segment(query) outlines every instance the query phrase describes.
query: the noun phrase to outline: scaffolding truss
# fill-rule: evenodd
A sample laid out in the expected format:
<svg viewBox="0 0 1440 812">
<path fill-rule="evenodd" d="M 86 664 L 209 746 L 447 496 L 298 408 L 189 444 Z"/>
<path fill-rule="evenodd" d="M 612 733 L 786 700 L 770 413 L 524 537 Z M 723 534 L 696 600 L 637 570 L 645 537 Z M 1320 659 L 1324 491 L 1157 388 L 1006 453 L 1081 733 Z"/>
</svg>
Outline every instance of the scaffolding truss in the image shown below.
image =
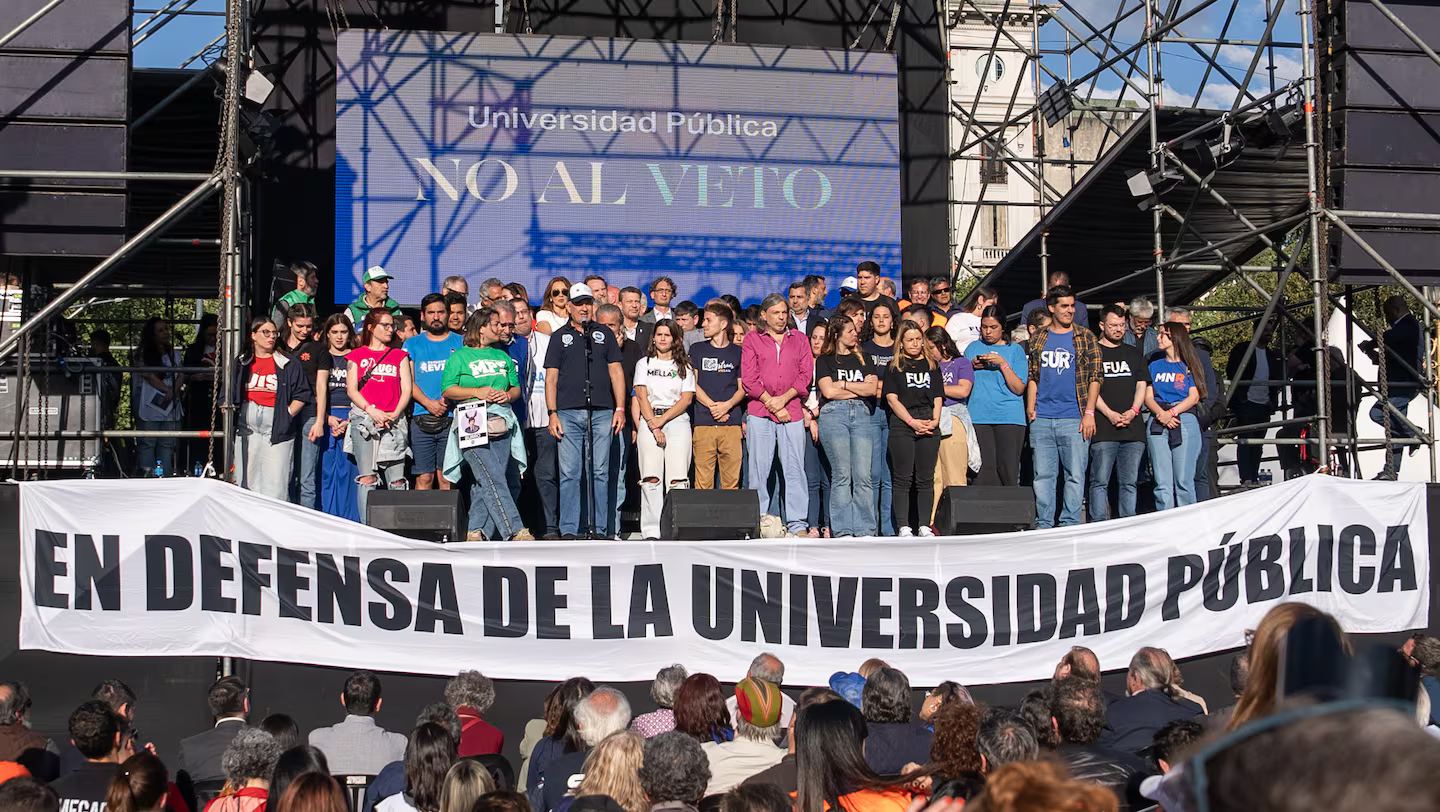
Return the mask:
<svg viewBox="0 0 1440 812">
<path fill-rule="evenodd" d="M 952 97 L 952 157 L 960 178 L 968 161 L 990 164 L 977 186 L 959 183 L 951 204 L 959 210 L 951 243 L 957 275 L 996 279 L 1007 271 L 1003 257 L 993 268 L 975 261 L 979 212 L 993 206 L 1033 220 L 1042 272 L 1034 294 L 1043 295 L 1049 228 L 1058 221 L 1054 203 L 1063 191 L 1046 179 L 1076 179 L 1092 169 L 1130 126 L 1147 128 L 1149 163 L 1145 181 L 1182 187 L 1191 206 L 1172 206 L 1161 192 L 1135 202 L 1150 211 L 1153 254 L 1135 267 L 1110 269 L 1112 278 L 1078 294 L 1094 296 L 1119 283 L 1151 278 L 1157 306 L 1167 305 L 1166 270 L 1180 268 L 1232 274 L 1261 296 L 1266 305 L 1243 315 L 1259 324 L 1274 316 L 1289 320 L 1297 334 L 1314 339 L 1313 379 L 1262 381 L 1291 390 L 1319 390 L 1312 434 L 1278 443 L 1307 445 L 1328 468 L 1337 451 L 1348 450 L 1353 461 L 1360 450 L 1409 445 L 1429 449 L 1429 480 L 1436 481 L 1434 327 L 1440 315 L 1430 289 L 1418 289 L 1350 224 L 1376 218 L 1432 227 L 1440 226 L 1440 214 L 1348 211 L 1334 206 L 1322 136 L 1331 113 L 1331 97 L 1319 91 L 1320 47 L 1315 4 L 1344 0 L 1264 0 L 1261 17 L 1255 0 L 1061 0 L 1049 4 L 1017 0 L 948 0 L 946 20 L 957 73 L 978 53 L 977 66 L 1005 56 L 1023 62 L 1024 80 L 1013 82 L 1003 107 L 981 104 L 981 93 Z M 1351 373 L 1357 328 L 1351 288 L 1332 294 L 1335 273 L 1325 249 L 1330 233 L 1345 235 L 1423 308 L 1424 344 L 1419 372 L 1425 416 L 1412 419 L 1389 405 L 1383 367 L 1400 362 L 1391 348 L 1382 348 L 1379 380 L 1369 381 Z M 1258 123 L 1289 131 L 1288 149 L 1303 150 L 1305 182 L 1292 214 L 1258 222 L 1248 217 L 1211 182 L 1226 170 L 1233 133 Z M 1352 410 L 1360 397 L 1375 397 L 1384 411 L 1384 437 L 1361 439 L 1358 419 L 1334 414 L 1331 394 L 1342 379 Z M 1236 218 L 1228 235 L 1209 235 L 1188 211 L 1202 196 Z M 1162 138 L 1158 124 L 1162 110 L 1193 107 L 1209 120 L 1179 137 Z M 1239 438 L 1245 434 L 1299 422 L 1293 419 L 1250 425 L 1228 425 L 1218 432 L 1221 444 L 1277 444 L 1277 438 Z M 1402 35 L 1440 68 L 1440 57 L 1380 0 L 1368 0 Z M 1247 267 L 1236 259 L 1240 246 L 1258 240 L 1273 253 L 1273 266 Z M 990 194 L 995 177 L 1019 178 L 1030 200 Z M 1058 122 L 1073 135 L 1080 123 L 1101 134 L 1088 150 L 1077 150 L 1077 138 L 1054 137 Z M 1286 280 L 1296 273 L 1305 277 L 1310 295 L 1302 302 L 1286 296 Z M 977 19 L 993 29 L 986 48 L 976 49 L 974 34 L 961 33 Z M 1261 347 L 1258 330 L 1242 351 L 1241 370 Z M 1333 378 L 1331 345 L 1340 349 L 1346 369 Z M 1167 244 L 1166 229 L 1204 247 L 1182 250 L 1180 236 Z M 1242 382 L 1230 381 L 1223 391 L 1227 408 Z M 1391 424 L 1409 429 L 1412 438 L 1393 437 Z M 1210 155 L 1181 147 L 1196 144 L 1212 146 Z M 1308 307 L 1311 318 L 1302 322 L 1295 313 Z M 1346 468 L 1353 477 L 1363 475 L 1357 463 Z"/>
</svg>

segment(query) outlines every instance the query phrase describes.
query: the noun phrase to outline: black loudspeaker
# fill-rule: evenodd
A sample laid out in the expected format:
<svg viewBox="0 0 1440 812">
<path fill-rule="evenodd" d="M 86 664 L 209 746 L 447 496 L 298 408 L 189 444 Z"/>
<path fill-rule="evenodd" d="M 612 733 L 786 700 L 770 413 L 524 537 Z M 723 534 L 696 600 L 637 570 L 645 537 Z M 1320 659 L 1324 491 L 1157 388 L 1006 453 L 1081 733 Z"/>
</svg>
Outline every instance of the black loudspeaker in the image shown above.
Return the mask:
<svg viewBox="0 0 1440 812">
<path fill-rule="evenodd" d="M 724 540 L 754 538 L 760 538 L 760 513 L 757 493 L 754 489 L 725 490 L 671 489 L 666 496 L 661 519 L 661 538 L 669 540 Z"/>
<path fill-rule="evenodd" d="M 949 486 L 944 490 L 934 520 L 937 534 L 943 536 L 1006 532 L 1033 529 L 1035 522 L 1035 506 L 1033 488 L 1026 486 Z"/>
<path fill-rule="evenodd" d="M 1321 137 L 1330 171 L 1326 173 L 1328 205 L 1334 208 L 1373 213 L 1365 217 L 1351 216 L 1346 219 L 1356 232 L 1414 285 L 1440 284 L 1433 258 L 1440 249 L 1440 226 L 1436 222 L 1399 219 L 1385 215 L 1411 213 L 1440 214 L 1440 199 L 1435 195 L 1440 178 L 1440 90 L 1434 62 L 1369 0 L 1335 0 L 1318 6 L 1318 75 L 1321 81 Z M 1341 281 L 1358 284 L 1390 284 L 1390 277 L 1374 259 L 1337 226 L 1328 229 L 1326 252 Z M 1395 0 L 1384 5 L 1426 43 L 1440 38 L 1440 5 L 1424 0 Z"/>
<path fill-rule="evenodd" d="M 413 539 L 438 542 L 464 541 L 466 533 L 466 514 L 461 505 L 459 490 L 399 490 L 375 489 L 368 497 L 366 523 L 370 526 Z"/>
</svg>

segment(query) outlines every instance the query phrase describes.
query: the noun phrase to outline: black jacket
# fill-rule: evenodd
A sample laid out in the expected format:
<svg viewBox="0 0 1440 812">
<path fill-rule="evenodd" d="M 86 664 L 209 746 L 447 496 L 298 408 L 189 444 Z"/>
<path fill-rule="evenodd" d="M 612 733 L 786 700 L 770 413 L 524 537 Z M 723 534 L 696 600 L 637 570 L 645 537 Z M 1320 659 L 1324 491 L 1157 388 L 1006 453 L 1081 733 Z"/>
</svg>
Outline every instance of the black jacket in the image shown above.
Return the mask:
<svg viewBox="0 0 1440 812">
<path fill-rule="evenodd" d="M 1248 345 L 1248 341 L 1234 345 L 1227 358 L 1226 373 L 1228 379 L 1246 381 L 1254 380 L 1258 362 L 1256 356 L 1263 352 L 1268 361 L 1268 380 L 1279 380 L 1284 378 L 1285 373 L 1283 361 L 1274 350 L 1264 347 L 1257 347 L 1242 371 L 1239 363 Z M 1278 399 L 1279 387 L 1267 386 L 1267 401 L 1272 414 L 1278 407 Z M 1247 402 L 1250 385 L 1241 383 L 1237 388 L 1231 404 Z"/>
<path fill-rule="evenodd" d="M 1135 753 L 1152 744 L 1154 733 L 1171 721 L 1199 717 L 1203 712 L 1199 705 L 1185 698 L 1172 699 L 1160 691 L 1149 690 L 1118 699 L 1107 707 L 1107 725 L 1098 743 L 1103 747 L 1128 753 Z"/>
<path fill-rule="evenodd" d="M 1123 812 L 1130 809 L 1129 798 L 1138 796 L 1138 791 L 1132 791 L 1132 784 L 1138 785 L 1138 777 L 1144 773 L 1144 765 L 1137 756 L 1101 747 L 1097 744 L 1083 745 L 1065 743 L 1056 748 L 1056 754 L 1064 763 L 1074 779 L 1102 785 L 1112 790 L 1119 801 L 1119 809 Z"/>
<path fill-rule="evenodd" d="M 271 443 L 277 444 L 294 437 L 300 426 L 299 421 L 289 413 L 288 407 L 291 402 L 297 400 L 307 404 L 314 404 L 313 387 L 302 371 L 302 363 L 276 352 L 274 356 L 276 367 L 277 384 L 275 413 L 272 426 Z M 248 355 L 241 358 L 235 369 L 232 389 L 233 405 L 238 408 L 243 406 L 247 396 L 246 389 L 248 370 L 251 359 Z"/>
<path fill-rule="evenodd" d="M 925 726 L 917 722 L 905 723 L 879 723 L 869 722 L 868 735 L 865 744 L 865 758 L 870 767 L 878 774 L 884 776 L 899 775 L 906 764 L 914 763 L 923 765 L 929 763 L 932 734 Z"/>
</svg>

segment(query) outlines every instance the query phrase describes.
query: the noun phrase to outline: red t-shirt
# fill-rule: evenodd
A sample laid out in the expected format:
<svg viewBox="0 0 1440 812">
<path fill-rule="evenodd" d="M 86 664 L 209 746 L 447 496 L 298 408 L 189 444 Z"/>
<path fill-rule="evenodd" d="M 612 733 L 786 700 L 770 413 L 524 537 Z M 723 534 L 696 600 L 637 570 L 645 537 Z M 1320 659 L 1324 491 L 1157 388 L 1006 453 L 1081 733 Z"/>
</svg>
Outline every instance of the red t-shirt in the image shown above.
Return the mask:
<svg viewBox="0 0 1440 812">
<path fill-rule="evenodd" d="M 393 411 L 398 407 L 401 395 L 400 368 L 409 355 L 404 350 L 391 348 L 376 350 L 359 348 L 349 352 L 347 360 L 356 364 L 358 371 L 356 378 L 357 384 L 364 379 L 364 385 L 359 387 L 363 400 L 386 412 Z M 373 366 L 374 372 L 366 378 Z"/>
<path fill-rule="evenodd" d="M 249 371 L 246 396 L 248 400 L 262 406 L 273 408 L 276 404 L 277 380 L 277 373 L 275 360 L 273 356 L 266 358 L 255 358 L 249 366 Z"/>
</svg>

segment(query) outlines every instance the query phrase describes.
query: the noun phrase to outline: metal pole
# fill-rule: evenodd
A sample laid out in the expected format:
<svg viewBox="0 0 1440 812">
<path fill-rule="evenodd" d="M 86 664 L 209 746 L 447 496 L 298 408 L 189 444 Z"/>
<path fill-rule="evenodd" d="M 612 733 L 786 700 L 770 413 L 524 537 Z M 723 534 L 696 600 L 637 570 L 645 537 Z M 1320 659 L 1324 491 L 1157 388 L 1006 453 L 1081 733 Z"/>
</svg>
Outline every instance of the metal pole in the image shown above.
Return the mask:
<svg viewBox="0 0 1440 812">
<path fill-rule="evenodd" d="M 1440 317 L 1440 309 L 1432 302 L 1377 251 L 1358 234 L 1342 219 L 1330 211 L 1326 210 L 1321 212 L 1348 236 L 1368 255 L 1374 260 L 1409 294 L 1419 300 L 1429 313 L 1435 317 Z"/>
<path fill-rule="evenodd" d="M 91 284 L 99 280 L 141 248 L 217 190 L 220 184 L 219 177 L 211 176 L 129 240 L 69 288 L 61 292 L 36 314 L 24 322 L 0 344 L 0 361 L 16 350 L 22 338 L 35 330 L 61 312 Z"/>
<path fill-rule="evenodd" d="M 9 32 L 0 38 L 0 47 L 3 47 L 41 19 L 60 4 L 64 0 L 49 0 L 51 1 L 24 20 Z"/>
<path fill-rule="evenodd" d="M 1400 19 L 1393 13 L 1379 0 L 1370 0 L 1371 4 L 1384 16 L 1406 37 L 1421 50 L 1428 57 L 1438 65 L 1440 65 L 1440 55 L 1433 50 Z"/>
<path fill-rule="evenodd" d="M 1151 168 L 1158 173 L 1163 171 L 1164 156 L 1158 148 L 1158 112 L 1159 94 L 1155 81 L 1155 55 L 1157 34 L 1154 29 L 1154 0 L 1144 0 L 1145 11 L 1144 29 L 1147 51 L 1147 84 L 1146 97 L 1148 104 L 1148 132 L 1150 143 Z M 1152 260 L 1155 273 L 1157 312 L 1163 322 L 1165 301 L 1164 272 L 1161 263 L 1164 258 L 1161 206 L 1152 206 Z"/>
</svg>

